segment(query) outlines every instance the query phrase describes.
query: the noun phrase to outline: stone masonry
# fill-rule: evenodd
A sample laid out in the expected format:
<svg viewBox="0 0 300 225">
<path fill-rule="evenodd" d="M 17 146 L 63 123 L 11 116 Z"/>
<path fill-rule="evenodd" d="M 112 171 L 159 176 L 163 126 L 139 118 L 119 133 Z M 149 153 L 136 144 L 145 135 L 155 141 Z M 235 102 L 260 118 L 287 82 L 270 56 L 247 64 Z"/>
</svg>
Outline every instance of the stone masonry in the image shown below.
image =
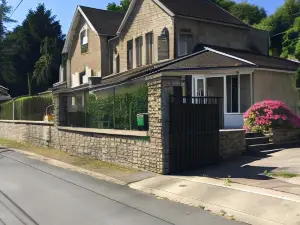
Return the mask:
<svg viewBox="0 0 300 225">
<path fill-rule="evenodd" d="M 163 78 L 158 74 L 147 80 L 148 86 L 148 101 L 149 127 L 148 136 L 144 133 L 142 136 L 130 131 L 117 131 L 117 133 L 111 130 L 100 131 L 96 129 L 84 129 L 63 127 L 63 122 L 60 111 L 63 109 L 62 96 L 54 95 L 55 123 L 28 121 L 0 121 L 0 138 L 4 138 L 14 140 L 21 142 L 28 142 L 34 145 L 42 147 L 48 147 L 64 151 L 74 155 L 86 156 L 108 162 L 114 163 L 128 167 L 155 172 L 156 173 L 165 174 L 169 174 L 169 156 L 171 153 L 169 146 L 169 113 L 168 109 L 169 103 L 169 95 L 172 94 L 174 86 L 180 86 L 181 82 L 180 78 L 173 77 Z M 241 154 L 245 149 L 245 130 L 220 130 L 220 152 L 221 158 L 226 159 L 232 156 Z"/>
<path fill-rule="evenodd" d="M 240 129 L 238 130 L 220 130 L 220 144 L 219 142 L 220 148 L 220 155 L 221 159 L 226 160 L 232 157 L 240 155 L 246 150 L 245 130 Z"/>
<path fill-rule="evenodd" d="M 272 138 L 274 143 L 277 144 L 288 144 L 299 143 L 300 137 L 300 129 L 294 128 L 295 129 L 292 128 L 288 129 L 273 129 L 272 134 Z"/>
</svg>

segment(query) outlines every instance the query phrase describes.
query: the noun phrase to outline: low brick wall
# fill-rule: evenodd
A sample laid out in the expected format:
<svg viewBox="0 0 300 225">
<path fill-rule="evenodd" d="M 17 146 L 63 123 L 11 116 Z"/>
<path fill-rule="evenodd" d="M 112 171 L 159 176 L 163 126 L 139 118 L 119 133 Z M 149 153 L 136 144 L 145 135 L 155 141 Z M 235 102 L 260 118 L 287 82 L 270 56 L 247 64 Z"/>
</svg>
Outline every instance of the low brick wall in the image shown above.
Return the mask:
<svg viewBox="0 0 300 225">
<path fill-rule="evenodd" d="M 227 160 L 228 159 L 235 156 L 241 155 L 246 149 L 246 147 L 245 130 L 239 129 L 235 130 L 220 130 L 220 155 L 221 159 Z"/>
<path fill-rule="evenodd" d="M 300 144 L 300 129 L 294 129 L 290 128 L 292 129 L 273 129 L 272 134 L 272 138 L 274 143 L 279 145 L 282 144 L 290 144 L 299 142 Z"/>
</svg>

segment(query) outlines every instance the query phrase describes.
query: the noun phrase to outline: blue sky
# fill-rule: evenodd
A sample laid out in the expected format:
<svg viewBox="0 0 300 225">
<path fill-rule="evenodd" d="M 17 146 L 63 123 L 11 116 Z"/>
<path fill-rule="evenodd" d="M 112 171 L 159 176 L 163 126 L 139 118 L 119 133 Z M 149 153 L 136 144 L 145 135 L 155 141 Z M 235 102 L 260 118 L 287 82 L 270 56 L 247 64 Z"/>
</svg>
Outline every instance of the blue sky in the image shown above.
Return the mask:
<svg viewBox="0 0 300 225">
<path fill-rule="evenodd" d="M 77 5 L 84 5 L 92 7 L 104 9 L 108 3 L 113 1 L 119 4 L 120 0 L 24 0 L 23 2 L 14 14 L 12 18 L 16 20 L 20 23 L 23 21 L 27 13 L 30 8 L 34 9 L 40 3 L 44 3 L 47 9 L 51 9 L 54 15 L 57 15 L 57 19 L 61 21 L 63 32 L 65 33 L 67 32 Z M 250 3 L 256 4 L 265 8 L 269 14 L 273 13 L 277 8 L 283 4 L 284 0 L 248 0 L 249 4 Z M 8 0 L 8 4 L 15 8 L 20 1 L 21 0 Z M 7 29 L 11 29 L 17 24 L 9 24 Z M 241 2 L 243 0 L 236 0 L 237 2 Z"/>
</svg>

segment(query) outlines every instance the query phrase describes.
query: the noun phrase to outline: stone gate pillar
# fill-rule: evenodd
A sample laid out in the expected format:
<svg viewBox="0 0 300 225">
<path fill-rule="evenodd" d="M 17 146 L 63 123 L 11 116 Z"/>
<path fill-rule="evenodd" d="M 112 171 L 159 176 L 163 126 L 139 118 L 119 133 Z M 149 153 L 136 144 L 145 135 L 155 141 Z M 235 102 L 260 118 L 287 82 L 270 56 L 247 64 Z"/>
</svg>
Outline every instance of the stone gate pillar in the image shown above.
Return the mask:
<svg viewBox="0 0 300 225">
<path fill-rule="evenodd" d="M 148 79 L 148 102 L 149 124 L 150 148 L 150 153 L 152 157 L 150 157 L 151 165 L 156 166 L 157 173 L 164 174 L 169 174 L 169 157 L 170 153 L 169 142 L 169 121 L 170 123 L 169 114 L 169 97 L 173 92 L 173 86 L 181 86 L 181 77 L 163 77 L 162 74 L 156 74 Z"/>
</svg>

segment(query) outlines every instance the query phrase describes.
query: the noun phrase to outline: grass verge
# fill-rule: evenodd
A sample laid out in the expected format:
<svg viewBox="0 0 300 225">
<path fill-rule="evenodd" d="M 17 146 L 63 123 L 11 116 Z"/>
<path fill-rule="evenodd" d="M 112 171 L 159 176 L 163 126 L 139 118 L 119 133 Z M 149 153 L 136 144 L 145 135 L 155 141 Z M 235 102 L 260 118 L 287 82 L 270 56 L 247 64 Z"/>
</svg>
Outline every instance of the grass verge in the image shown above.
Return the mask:
<svg viewBox="0 0 300 225">
<path fill-rule="evenodd" d="M 292 178 L 300 176 L 300 174 L 293 173 L 285 171 L 271 172 L 273 171 L 267 172 L 269 171 L 264 171 L 264 173 L 266 176 L 273 177 L 288 178 Z"/>
<path fill-rule="evenodd" d="M 37 147 L 32 145 L 28 143 L 22 143 L 10 140 L 0 138 L 0 145 L 10 148 L 20 149 L 21 150 L 26 151 L 47 157 L 53 159 L 67 163 L 76 166 L 96 172 L 102 171 L 106 171 L 110 170 L 110 172 L 114 171 L 115 172 L 136 172 L 137 170 L 120 166 L 112 163 L 105 162 L 87 157 L 85 156 L 73 156 L 63 151 L 53 149 L 49 148 Z"/>
</svg>

